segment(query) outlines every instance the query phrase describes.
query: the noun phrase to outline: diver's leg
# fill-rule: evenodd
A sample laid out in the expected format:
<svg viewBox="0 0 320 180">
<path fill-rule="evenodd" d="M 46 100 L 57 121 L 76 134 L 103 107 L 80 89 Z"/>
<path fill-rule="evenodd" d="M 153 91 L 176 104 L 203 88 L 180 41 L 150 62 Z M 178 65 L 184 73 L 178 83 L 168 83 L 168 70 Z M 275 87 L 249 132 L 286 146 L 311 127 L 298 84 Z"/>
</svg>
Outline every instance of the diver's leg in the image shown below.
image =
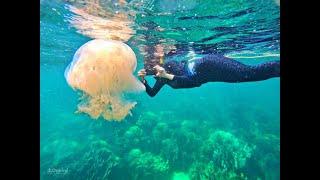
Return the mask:
<svg viewBox="0 0 320 180">
<path fill-rule="evenodd" d="M 280 62 L 278 61 L 269 62 L 257 65 L 250 66 L 237 61 L 232 59 L 221 56 L 211 55 L 204 58 L 199 61 L 200 64 L 197 68 L 198 73 L 203 82 L 228 82 L 232 83 L 236 82 L 240 82 L 259 81 L 268 79 L 274 77 L 280 77 Z"/>
<path fill-rule="evenodd" d="M 268 62 L 264 63 L 251 67 L 252 71 L 250 74 L 249 72 L 250 76 L 246 79 L 249 81 L 257 81 L 264 80 L 275 77 L 280 77 L 280 61 L 270 61 L 272 62 Z"/>
<path fill-rule="evenodd" d="M 279 61 L 275 61 L 263 63 L 258 65 L 251 65 L 253 66 L 243 64 L 239 62 L 233 62 L 229 61 L 227 64 L 231 63 L 233 65 L 229 65 L 223 68 L 225 72 L 221 73 L 223 75 L 220 80 L 226 82 L 242 82 L 259 81 L 266 80 L 275 77 L 279 77 L 280 75 L 280 63 Z"/>
</svg>

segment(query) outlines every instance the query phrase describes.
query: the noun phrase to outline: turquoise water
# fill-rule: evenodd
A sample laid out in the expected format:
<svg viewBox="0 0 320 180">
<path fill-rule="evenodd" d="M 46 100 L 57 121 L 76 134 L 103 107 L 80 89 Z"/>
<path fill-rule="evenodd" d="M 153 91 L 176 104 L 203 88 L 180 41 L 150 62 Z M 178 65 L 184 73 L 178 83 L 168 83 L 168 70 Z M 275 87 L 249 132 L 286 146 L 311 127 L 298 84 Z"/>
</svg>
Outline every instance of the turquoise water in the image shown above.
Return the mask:
<svg viewBox="0 0 320 180">
<path fill-rule="evenodd" d="M 102 119 L 94 120 L 84 114 L 75 114 L 79 95 L 69 87 L 64 78 L 64 70 L 71 61 L 76 50 L 91 38 L 78 32 L 68 20 L 74 16 L 67 6 L 78 3 L 73 1 L 50 1 L 42 0 L 40 8 L 40 30 L 41 34 L 40 65 L 40 170 L 41 179 L 190 179 L 280 179 L 280 82 L 278 78 L 257 82 L 235 84 L 221 83 L 208 83 L 199 88 L 174 90 L 165 86 L 156 97 L 152 98 L 143 93 L 132 96 L 138 103 L 129 116 L 121 122 L 110 122 Z M 160 42 L 169 47 L 176 46 L 177 54 L 166 58 L 181 59 L 191 58 L 190 51 L 198 57 L 211 52 L 219 52 L 243 62 L 252 64 L 279 59 L 280 24 L 279 15 L 279 7 L 274 0 L 239 0 L 235 1 L 211 0 L 206 1 L 194 0 L 158 1 L 146 1 L 140 6 L 134 5 L 139 1 L 131 1 L 127 8 L 136 11 L 136 16 L 131 18 L 134 23 L 132 28 L 136 31 L 126 43 L 134 49 L 138 59 L 138 71 L 143 65 L 143 56 L 139 49 L 141 45 L 152 46 Z M 151 22 L 164 29 L 163 31 L 146 30 L 142 27 Z M 110 11 L 118 11 L 117 7 L 113 7 L 115 1 L 100 1 L 103 7 L 112 7 Z M 129 12 L 128 10 L 119 8 L 119 11 Z M 145 35 L 152 38 L 145 40 Z M 152 77 L 148 80 L 153 83 Z"/>
</svg>

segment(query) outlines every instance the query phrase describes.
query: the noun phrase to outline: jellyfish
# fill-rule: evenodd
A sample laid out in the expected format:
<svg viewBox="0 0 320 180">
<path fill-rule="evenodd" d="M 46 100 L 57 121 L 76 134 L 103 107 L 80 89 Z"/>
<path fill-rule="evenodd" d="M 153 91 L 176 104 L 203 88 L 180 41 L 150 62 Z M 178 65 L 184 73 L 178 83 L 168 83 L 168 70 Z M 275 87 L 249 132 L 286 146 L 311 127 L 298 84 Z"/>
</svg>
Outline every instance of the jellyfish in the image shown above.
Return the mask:
<svg viewBox="0 0 320 180">
<path fill-rule="evenodd" d="M 101 116 L 106 120 L 122 121 L 127 115 L 131 115 L 131 109 L 135 106 L 137 102 L 129 100 L 124 97 L 124 94 L 128 92 L 138 92 L 146 90 L 144 86 L 133 74 L 136 68 L 136 56 L 132 49 L 127 45 L 119 41 L 95 39 L 88 42 L 81 46 L 76 52 L 71 63 L 67 67 L 64 74 L 67 82 L 73 89 L 79 91 L 81 95 L 77 112 L 89 114 L 91 118 L 96 119 Z"/>
</svg>

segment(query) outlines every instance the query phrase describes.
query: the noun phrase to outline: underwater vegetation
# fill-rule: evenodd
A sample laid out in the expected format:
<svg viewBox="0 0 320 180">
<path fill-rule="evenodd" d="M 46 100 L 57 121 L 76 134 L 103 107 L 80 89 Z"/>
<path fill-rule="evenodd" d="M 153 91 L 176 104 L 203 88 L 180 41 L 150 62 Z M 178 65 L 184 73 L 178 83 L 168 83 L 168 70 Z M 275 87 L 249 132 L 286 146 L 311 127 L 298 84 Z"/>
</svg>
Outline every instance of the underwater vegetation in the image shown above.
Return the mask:
<svg viewBox="0 0 320 180">
<path fill-rule="evenodd" d="M 166 175 L 168 171 L 169 167 L 168 162 L 164 160 L 161 156 L 155 155 L 149 152 L 145 153 L 144 153 L 139 149 L 133 149 L 129 152 L 127 161 L 128 160 L 130 171 L 132 171 L 132 179 L 137 179 L 150 177 L 151 178 L 155 176 L 155 175 L 159 177 Z"/>
<path fill-rule="evenodd" d="M 150 111 L 146 111 L 136 118 L 132 118 L 125 122 L 119 123 L 113 128 L 106 128 L 116 124 L 106 125 L 107 122 L 88 121 L 89 127 L 96 131 L 103 129 L 113 132 L 103 132 L 92 134 L 80 145 L 77 141 L 71 138 L 69 140 L 56 137 L 57 140 L 51 141 L 44 146 L 41 158 L 42 162 L 41 167 L 41 179 L 134 179 L 132 180 L 167 179 L 181 180 L 188 179 L 196 180 L 225 179 L 279 179 L 279 156 L 280 152 L 279 137 L 273 134 L 264 133 L 263 129 L 258 129 L 257 126 L 251 126 L 251 129 L 247 129 L 246 135 L 240 136 L 236 135 L 239 133 L 243 134 L 240 127 L 239 132 L 233 131 L 229 131 L 221 126 L 211 126 L 212 121 L 205 121 L 201 122 L 201 126 L 198 125 L 199 121 L 192 119 L 180 119 L 168 112 L 155 113 Z M 52 174 L 48 173 L 47 168 L 65 168 L 69 171 L 62 175 Z M 53 159 L 48 148 L 53 149 L 57 155 Z M 250 119 L 251 123 L 254 123 L 255 119 Z M 111 138 L 109 134 L 114 134 Z M 250 136 L 250 140 L 245 138 Z"/>
<path fill-rule="evenodd" d="M 243 174 L 237 174 L 240 172 L 241 168 L 245 166 L 247 158 L 250 158 L 252 150 L 255 148 L 251 147 L 246 143 L 240 140 L 230 133 L 224 131 L 218 130 L 211 134 L 208 139 L 203 145 L 201 149 L 202 150 L 201 155 L 200 161 L 193 163 L 189 171 L 192 179 L 243 179 Z"/>
</svg>

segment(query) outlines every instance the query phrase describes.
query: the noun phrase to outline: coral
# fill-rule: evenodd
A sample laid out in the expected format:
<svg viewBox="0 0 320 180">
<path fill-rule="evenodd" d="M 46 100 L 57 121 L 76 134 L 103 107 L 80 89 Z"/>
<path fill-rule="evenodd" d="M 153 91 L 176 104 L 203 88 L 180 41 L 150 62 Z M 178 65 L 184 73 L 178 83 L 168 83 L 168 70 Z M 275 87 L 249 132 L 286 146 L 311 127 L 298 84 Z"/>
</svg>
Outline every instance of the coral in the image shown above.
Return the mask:
<svg viewBox="0 0 320 180">
<path fill-rule="evenodd" d="M 207 140 L 202 145 L 200 158 L 198 162 L 193 163 L 189 170 L 189 173 L 192 179 L 230 179 L 244 177 L 244 175 L 240 173 L 241 168 L 245 166 L 247 158 L 250 158 L 254 147 L 250 147 L 248 144 L 237 138 L 232 134 L 228 132 L 217 130 L 211 134 Z"/>
<path fill-rule="evenodd" d="M 207 180 L 216 179 L 220 180 L 227 179 L 241 180 L 248 179 L 279 179 L 279 155 L 280 151 L 279 142 L 280 140 L 278 136 L 273 134 L 264 134 L 259 127 L 253 126 L 257 122 L 250 120 L 246 120 L 246 127 L 253 127 L 244 132 L 245 128 L 229 131 L 218 129 L 207 120 L 201 121 L 187 118 L 179 119 L 168 114 L 164 115 L 160 112 L 145 111 L 140 115 L 122 123 L 107 123 L 103 121 L 97 122 L 87 121 L 92 123 L 91 130 L 96 134 L 87 136 L 89 143 L 80 146 L 86 148 L 83 150 L 75 150 L 77 153 L 61 157 L 63 161 L 55 161 L 59 163 L 45 162 L 52 156 L 57 154 L 48 154 L 42 158 L 41 162 L 46 166 L 40 170 L 45 171 L 47 166 L 53 164 L 57 167 L 68 167 L 71 173 L 66 175 L 66 179 L 137 179 L 141 180 L 158 179 L 177 179 Z M 77 144 L 71 143 L 69 147 L 80 148 Z M 59 150 L 56 142 L 52 141 L 55 148 Z M 101 140 L 101 136 L 109 138 L 107 143 L 106 139 Z M 44 148 L 43 152 L 50 151 L 50 148 Z M 240 122 L 235 126 L 241 126 Z"/>
<path fill-rule="evenodd" d="M 146 137 L 145 137 L 142 129 L 137 126 L 131 126 L 124 134 L 124 135 L 122 139 L 124 140 L 122 140 L 124 148 L 128 150 L 136 147 L 137 146 L 142 146 L 143 144 L 144 139 L 146 139 Z"/>
<path fill-rule="evenodd" d="M 240 168 L 244 166 L 246 162 L 246 161 L 251 155 L 253 148 L 251 147 L 246 143 L 237 138 L 233 135 L 231 133 L 219 130 L 211 134 L 209 138 L 205 144 L 204 142 L 203 153 L 207 155 L 208 155 L 209 159 L 213 161 L 215 165 L 219 167 L 220 168 L 225 168 L 235 170 Z"/>
<path fill-rule="evenodd" d="M 175 164 L 178 159 L 179 153 L 179 148 L 175 139 L 169 139 L 169 138 L 161 141 L 161 150 L 160 155 L 168 160 L 170 164 Z"/>
<path fill-rule="evenodd" d="M 77 141 L 65 139 L 56 139 L 51 142 L 47 142 L 47 145 L 43 146 L 41 149 L 41 157 L 46 157 L 47 155 L 52 156 L 50 157 L 54 160 L 51 162 L 51 166 L 54 166 L 58 164 L 60 159 L 62 159 L 72 155 L 73 152 L 79 150 L 81 146 Z M 55 153 L 53 154 L 52 155 L 52 150 L 55 150 Z M 43 164 L 47 164 L 47 162 L 43 162 Z"/>
<path fill-rule="evenodd" d="M 176 164 L 177 167 L 183 170 L 187 170 L 191 163 L 197 159 L 198 159 L 199 155 L 199 148 L 203 142 L 202 138 L 199 130 L 199 133 L 197 132 L 195 123 L 191 121 L 182 121 L 181 124 L 180 128 L 176 129 L 173 134 L 173 136 L 176 140 L 178 148 L 178 159 L 180 159 Z"/>
<path fill-rule="evenodd" d="M 87 148 L 69 157 L 62 160 L 57 167 L 67 167 L 69 172 L 65 176 L 66 179 L 90 179 L 101 180 L 108 179 L 110 175 L 112 170 L 118 166 L 120 162 L 120 158 L 111 151 L 109 146 L 107 142 L 102 140 L 98 140 L 91 143 L 87 147 Z M 78 161 L 74 161 L 75 158 Z"/>
<path fill-rule="evenodd" d="M 143 134 L 143 131 L 137 126 L 131 126 L 125 133 L 124 135 L 126 139 L 130 140 L 131 142 L 133 141 L 134 143 L 138 143 L 139 141 L 139 137 L 140 139 Z"/>
<path fill-rule="evenodd" d="M 148 111 L 140 115 L 136 123 L 137 125 L 138 126 L 143 129 L 147 132 L 150 132 L 159 120 L 160 119 L 159 116 L 157 116 L 154 112 Z"/>
<path fill-rule="evenodd" d="M 134 180 L 135 179 L 141 179 L 155 177 L 159 177 L 164 176 L 168 173 L 169 167 L 168 161 L 165 161 L 161 156 L 155 155 L 149 152 L 144 153 L 139 149 L 132 149 L 129 153 L 127 158 L 129 166 L 131 170 L 131 174 Z"/>
<path fill-rule="evenodd" d="M 254 152 L 253 153 L 254 159 L 248 162 L 249 164 L 248 171 L 250 172 L 251 176 L 259 177 L 263 179 L 279 179 L 280 177 L 280 161 L 279 163 L 280 155 L 280 137 L 272 134 L 260 134 L 254 139 L 252 140 L 256 143 L 256 148 Z M 251 170 L 254 169 L 254 171 Z"/>
<path fill-rule="evenodd" d="M 171 132 L 171 130 L 169 128 L 167 123 L 162 122 L 158 122 L 154 129 L 153 128 L 152 134 L 153 138 L 157 141 L 160 139 L 164 139 L 170 136 Z"/>
<path fill-rule="evenodd" d="M 214 179 L 221 180 L 242 180 L 247 179 L 244 175 L 243 173 L 238 174 L 234 171 L 227 171 L 223 169 L 221 169 L 215 166 L 213 162 L 212 161 L 208 163 L 198 162 L 196 162 L 192 164 L 189 170 L 189 177 L 193 180 L 216 180 Z"/>
</svg>

